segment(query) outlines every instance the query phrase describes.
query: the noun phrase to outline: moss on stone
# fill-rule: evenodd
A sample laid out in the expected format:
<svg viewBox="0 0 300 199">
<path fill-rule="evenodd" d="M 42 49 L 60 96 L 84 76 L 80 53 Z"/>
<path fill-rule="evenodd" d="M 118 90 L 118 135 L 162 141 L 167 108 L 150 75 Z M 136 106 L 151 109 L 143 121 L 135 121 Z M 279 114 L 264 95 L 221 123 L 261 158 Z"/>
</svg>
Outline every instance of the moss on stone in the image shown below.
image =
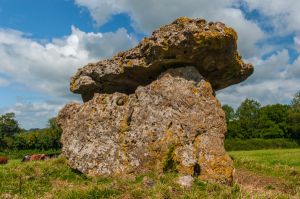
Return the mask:
<svg viewBox="0 0 300 199">
<path fill-rule="evenodd" d="M 170 144 L 168 147 L 167 154 L 166 153 L 166 158 L 163 164 L 163 172 L 178 172 L 177 167 L 177 163 L 174 159 L 174 154 L 175 146 L 174 144 Z"/>
</svg>

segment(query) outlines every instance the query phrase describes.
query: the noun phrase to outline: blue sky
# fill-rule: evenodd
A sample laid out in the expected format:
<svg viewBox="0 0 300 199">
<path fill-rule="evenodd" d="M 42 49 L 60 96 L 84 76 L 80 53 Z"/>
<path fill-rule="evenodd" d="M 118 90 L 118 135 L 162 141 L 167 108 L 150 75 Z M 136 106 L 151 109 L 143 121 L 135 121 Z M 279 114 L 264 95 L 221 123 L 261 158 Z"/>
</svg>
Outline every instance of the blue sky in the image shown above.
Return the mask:
<svg viewBox="0 0 300 199">
<path fill-rule="evenodd" d="M 247 81 L 230 87 L 216 93 L 222 104 L 229 104 L 236 107 L 246 98 L 252 98 L 259 101 L 264 105 L 278 103 L 289 103 L 293 95 L 300 90 L 300 60 L 299 56 L 300 48 L 300 1 L 296 0 L 225 0 L 185 0 L 166 0 L 162 1 L 154 0 L 0 0 L 0 114 L 11 111 L 15 112 L 22 127 L 27 128 L 44 127 L 49 118 L 55 116 L 62 106 L 71 101 L 80 101 L 80 97 L 69 92 L 69 78 L 81 67 L 88 63 L 110 57 L 118 51 L 128 49 L 134 46 L 145 36 L 149 35 L 155 28 L 172 21 L 176 18 L 182 16 L 205 18 L 209 21 L 221 21 L 235 29 L 239 36 L 238 45 L 239 51 L 246 61 L 252 63 L 255 67 L 255 72 Z"/>
</svg>

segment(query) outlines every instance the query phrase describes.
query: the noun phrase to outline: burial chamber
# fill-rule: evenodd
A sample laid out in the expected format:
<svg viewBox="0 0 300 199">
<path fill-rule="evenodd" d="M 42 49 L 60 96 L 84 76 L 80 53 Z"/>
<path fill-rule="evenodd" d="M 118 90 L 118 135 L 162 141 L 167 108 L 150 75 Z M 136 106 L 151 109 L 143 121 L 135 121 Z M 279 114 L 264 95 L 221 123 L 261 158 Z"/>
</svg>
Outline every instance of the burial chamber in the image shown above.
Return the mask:
<svg viewBox="0 0 300 199">
<path fill-rule="evenodd" d="M 207 22 L 202 19 L 191 19 L 184 17 L 177 19 L 172 23 L 155 30 L 150 38 L 144 38 L 136 47 L 124 52 L 120 52 L 112 58 L 90 64 L 78 70 L 71 80 L 70 85 L 71 91 L 82 95 L 84 104 L 70 103 L 61 110 L 58 117 L 58 122 L 63 131 L 61 142 L 63 146 L 62 152 L 67 159 L 71 167 L 89 175 L 112 176 L 122 176 L 138 174 L 150 171 L 163 172 L 173 171 L 185 175 L 192 175 L 202 180 L 231 184 L 233 180 L 233 163 L 224 148 L 224 136 L 227 130 L 225 116 L 220 104 L 214 95 L 214 91 L 222 89 L 245 80 L 253 71 L 252 65 L 244 63 L 237 51 L 237 35 L 235 31 L 219 22 Z"/>
</svg>

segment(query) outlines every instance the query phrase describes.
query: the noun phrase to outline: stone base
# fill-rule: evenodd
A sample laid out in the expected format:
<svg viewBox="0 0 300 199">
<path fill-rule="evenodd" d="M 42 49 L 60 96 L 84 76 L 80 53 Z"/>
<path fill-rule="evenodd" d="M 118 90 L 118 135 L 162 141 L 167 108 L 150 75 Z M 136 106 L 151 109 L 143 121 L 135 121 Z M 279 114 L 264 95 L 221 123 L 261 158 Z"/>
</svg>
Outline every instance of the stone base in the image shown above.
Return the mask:
<svg viewBox="0 0 300 199">
<path fill-rule="evenodd" d="M 133 94 L 116 93 L 110 94 L 95 94 L 93 99 L 81 105 L 74 103 L 66 105 L 59 115 L 58 122 L 63 130 L 62 140 L 63 146 L 63 153 L 71 167 L 89 175 L 110 176 L 136 174 L 154 170 L 158 172 L 169 171 L 177 171 L 182 174 L 196 176 L 202 180 L 232 184 L 233 162 L 224 150 L 224 135 L 226 131 L 225 115 L 220 104 L 213 94 L 210 83 L 205 80 L 193 66 L 170 69 L 160 75 L 158 79 L 146 86 L 139 86 Z"/>
</svg>

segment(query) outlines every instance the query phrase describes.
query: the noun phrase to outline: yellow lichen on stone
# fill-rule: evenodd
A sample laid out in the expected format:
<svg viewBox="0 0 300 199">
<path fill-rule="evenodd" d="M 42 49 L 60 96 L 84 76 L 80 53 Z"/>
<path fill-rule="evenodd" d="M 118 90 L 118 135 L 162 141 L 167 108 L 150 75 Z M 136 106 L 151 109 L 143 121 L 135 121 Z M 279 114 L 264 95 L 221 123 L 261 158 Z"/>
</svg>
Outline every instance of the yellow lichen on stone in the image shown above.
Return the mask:
<svg viewBox="0 0 300 199">
<path fill-rule="evenodd" d="M 224 32 L 228 35 L 230 35 L 236 42 L 238 38 L 238 37 L 237 33 L 231 28 L 226 27 L 224 30 Z"/>
<path fill-rule="evenodd" d="M 119 132 L 122 133 L 123 133 L 129 130 L 130 129 L 128 124 L 129 120 L 129 118 L 127 114 L 126 114 L 123 119 L 119 122 Z"/>
<path fill-rule="evenodd" d="M 228 43 L 227 39 L 221 37 L 219 32 L 213 31 L 209 31 L 211 32 L 198 32 L 194 34 L 194 40 L 198 47 L 205 46 L 209 46 L 209 48 L 214 49 L 218 49 L 223 47 L 227 45 Z"/>
<path fill-rule="evenodd" d="M 192 91 L 195 95 L 199 94 L 199 90 L 196 88 L 192 88 Z"/>
<path fill-rule="evenodd" d="M 171 140 L 173 136 L 174 133 L 173 132 L 171 129 L 168 129 L 165 134 L 165 135 L 164 139 L 169 140 Z"/>
<path fill-rule="evenodd" d="M 76 84 L 75 86 L 76 80 L 73 78 L 71 78 L 70 85 L 70 90 L 73 91 L 76 89 Z"/>
<path fill-rule="evenodd" d="M 206 81 L 202 83 L 198 86 L 200 86 L 201 94 L 203 96 L 210 96 L 211 98 L 212 94 L 212 87 L 210 83 Z"/>
<path fill-rule="evenodd" d="M 132 61 L 129 60 L 127 63 L 127 67 L 133 67 L 133 65 Z"/>
<path fill-rule="evenodd" d="M 204 43 L 205 37 L 206 36 L 204 32 L 198 32 L 193 35 L 194 37 L 194 42 L 200 46 Z"/>
<path fill-rule="evenodd" d="M 187 17 L 180 17 L 174 21 L 178 23 L 178 24 L 182 24 L 187 23 L 190 21 L 191 21 L 191 19 Z"/>
<path fill-rule="evenodd" d="M 193 175 L 194 171 L 194 167 L 192 166 L 186 167 L 188 166 L 184 166 L 181 164 L 177 166 L 178 172 L 184 175 Z"/>
<path fill-rule="evenodd" d="M 106 97 L 102 95 L 98 98 L 96 99 L 98 99 L 98 103 L 101 104 L 106 104 Z"/>
</svg>

